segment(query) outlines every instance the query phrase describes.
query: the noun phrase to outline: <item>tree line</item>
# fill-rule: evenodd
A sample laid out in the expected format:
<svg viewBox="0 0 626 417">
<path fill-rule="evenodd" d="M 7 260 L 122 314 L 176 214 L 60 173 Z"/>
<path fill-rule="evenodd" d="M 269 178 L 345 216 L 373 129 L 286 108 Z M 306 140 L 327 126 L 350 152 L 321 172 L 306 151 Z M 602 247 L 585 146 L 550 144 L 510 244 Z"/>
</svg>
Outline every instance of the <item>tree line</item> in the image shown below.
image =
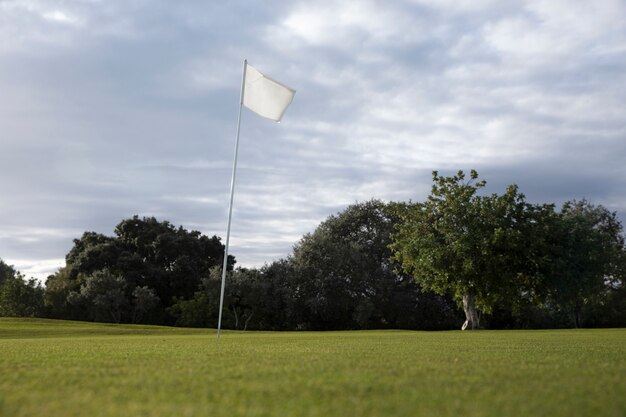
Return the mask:
<svg viewBox="0 0 626 417">
<path fill-rule="evenodd" d="M 615 213 L 585 200 L 566 202 L 558 211 L 554 204 L 530 204 L 513 184 L 502 194 L 484 194 L 485 183 L 474 170 L 468 175 L 461 171 L 447 178 L 434 171 L 432 191 L 424 202 L 384 202 L 375 200 L 354 204 L 325 220 L 314 231 L 302 237 L 288 257 L 257 268 L 235 268 L 235 258 L 229 255 L 223 327 L 241 330 L 323 330 L 399 328 L 403 329 L 504 328 L 614 327 L 626 326 L 626 253 L 622 226 Z M 122 323 L 141 323 L 214 328 L 217 322 L 220 284 L 224 247 L 218 236 L 209 237 L 150 217 L 135 216 L 116 225 L 113 237 L 85 231 L 66 256 L 66 265 L 48 278 L 43 286 L 0 261 L 0 316 L 31 316 Z"/>
</svg>

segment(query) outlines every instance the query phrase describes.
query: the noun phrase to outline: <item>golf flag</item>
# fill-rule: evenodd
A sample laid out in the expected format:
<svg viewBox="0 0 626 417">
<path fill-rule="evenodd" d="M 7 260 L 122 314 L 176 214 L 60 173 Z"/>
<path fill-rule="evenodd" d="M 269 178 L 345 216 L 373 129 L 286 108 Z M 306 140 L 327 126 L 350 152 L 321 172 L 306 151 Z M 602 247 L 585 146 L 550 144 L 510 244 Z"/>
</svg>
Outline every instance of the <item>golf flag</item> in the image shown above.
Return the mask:
<svg viewBox="0 0 626 417">
<path fill-rule="evenodd" d="M 279 122 L 288 107 L 291 103 L 295 94 L 294 90 L 262 74 L 244 60 L 238 120 L 231 182 L 229 210 L 222 271 L 217 334 L 217 339 L 220 339 L 225 286 L 230 235 L 235 184 L 237 161 L 241 124 L 242 108 L 244 106 L 263 117 Z"/>
<path fill-rule="evenodd" d="M 242 104 L 249 109 L 261 116 L 277 122 L 280 121 L 287 108 L 291 103 L 295 94 L 294 90 L 264 75 L 250 65 L 246 63 L 243 96 L 243 100 Z"/>
</svg>

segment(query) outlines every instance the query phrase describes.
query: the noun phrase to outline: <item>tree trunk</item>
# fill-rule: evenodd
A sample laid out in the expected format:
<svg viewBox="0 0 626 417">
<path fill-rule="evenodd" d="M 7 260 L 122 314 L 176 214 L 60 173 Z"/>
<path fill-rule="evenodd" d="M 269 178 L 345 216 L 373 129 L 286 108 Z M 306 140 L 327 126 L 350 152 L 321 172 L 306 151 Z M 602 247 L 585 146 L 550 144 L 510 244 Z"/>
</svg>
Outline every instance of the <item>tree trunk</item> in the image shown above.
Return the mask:
<svg viewBox="0 0 626 417">
<path fill-rule="evenodd" d="M 238 330 L 239 324 L 239 319 L 236 310 L 237 309 L 233 307 L 232 309 L 235 319 L 235 330 Z"/>
<path fill-rule="evenodd" d="M 473 295 L 469 292 L 463 295 L 463 308 L 466 316 L 466 320 L 463 325 L 461 329 L 464 330 L 475 330 L 479 328 L 479 317 L 476 308 Z"/>
<path fill-rule="evenodd" d="M 255 312 L 251 312 L 247 319 L 246 318 L 245 323 L 243 331 L 246 331 L 250 320 L 252 317 L 254 313 Z"/>
</svg>

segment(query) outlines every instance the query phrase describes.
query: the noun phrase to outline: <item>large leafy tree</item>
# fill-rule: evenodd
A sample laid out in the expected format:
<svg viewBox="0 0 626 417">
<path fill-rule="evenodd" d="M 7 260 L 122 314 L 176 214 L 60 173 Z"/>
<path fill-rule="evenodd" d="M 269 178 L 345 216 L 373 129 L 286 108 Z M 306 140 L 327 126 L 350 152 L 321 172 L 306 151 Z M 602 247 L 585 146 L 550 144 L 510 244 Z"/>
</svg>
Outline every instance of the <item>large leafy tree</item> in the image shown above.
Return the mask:
<svg viewBox="0 0 626 417">
<path fill-rule="evenodd" d="M 421 286 L 441 294 L 449 293 L 463 307 L 466 319 L 462 329 L 475 329 L 479 327 L 479 312 L 489 313 L 494 305 L 510 298 L 518 298 L 533 266 L 527 255 L 532 234 L 534 210 L 527 204 L 515 185 L 509 186 L 503 194 L 480 195 L 479 191 L 486 185 L 485 181 L 479 180 L 477 172 L 472 169 L 469 179 L 462 170 L 453 176 L 445 177 L 433 172 L 433 184 L 431 193 L 425 203 L 399 205 L 398 212 L 401 220 L 392 245 L 395 260 L 399 262 L 405 272 L 411 274 Z"/>
<path fill-rule="evenodd" d="M 93 232 L 85 232 L 81 238 L 74 240 L 74 245 L 66 257 L 66 267 L 47 279 L 48 293 L 46 297 L 50 311 L 58 317 L 81 319 L 88 315 L 92 317 L 104 317 L 89 313 L 81 303 L 67 303 L 67 298 L 71 292 L 81 293 L 89 277 L 98 272 L 105 270 L 124 281 L 123 292 L 126 300 L 135 300 L 142 306 L 132 311 L 122 309 L 121 321 L 132 321 L 136 320 L 169 323 L 171 318 L 167 313 L 167 308 L 179 300 L 192 298 L 200 286 L 203 278 L 208 277 L 211 268 L 222 264 L 224 248 L 218 236 L 208 237 L 197 231 L 189 231 L 181 227 L 177 227 L 166 221 L 159 221 L 153 217 L 140 218 L 135 216 L 118 224 L 112 237 Z M 235 257 L 229 256 L 228 268 L 232 269 Z M 148 289 L 149 293 L 141 290 L 135 295 L 137 287 Z"/>
<path fill-rule="evenodd" d="M 581 313 L 586 306 L 605 303 L 604 297 L 614 294 L 619 294 L 618 290 L 624 285 L 625 247 L 621 224 L 615 213 L 600 205 L 593 205 L 586 200 L 566 202 L 560 213 L 555 214 L 545 225 L 545 247 L 548 256 L 540 264 L 541 279 L 537 281 L 536 290 L 538 297 L 545 305 L 554 307 L 568 313 L 575 327 L 580 327 L 582 323 Z"/>
<path fill-rule="evenodd" d="M 328 218 L 313 233 L 306 235 L 296 246 L 290 261 L 293 266 L 291 288 L 294 298 L 292 306 L 295 318 L 301 327 L 327 329 L 405 327 L 424 327 L 405 319 L 409 316 L 416 318 L 420 316 L 417 312 L 432 295 L 421 293 L 418 287 L 410 278 L 396 272 L 398 266 L 390 260 L 392 253 L 389 247 L 392 232 L 397 219 L 390 205 L 376 200 L 352 205 L 342 212 Z M 445 306 L 444 302 L 429 305 Z"/>
<path fill-rule="evenodd" d="M 173 297 L 190 298 L 200 285 L 202 277 L 207 277 L 211 268 L 222 264 L 224 248 L 218 236 L 208 237 L 197 231 L 188 231 L 181 227 L 176 228 L 167 221 L 159 222 L 154 217 L 140 219 L 136 216 L 120 223 L 115 230 L 117 240 L 122 248 L 119 267 L 125 271 L 126 279 L 132 281 L 137 285 L 145 285 L 155 289 L 161 300 L 169 305 Z M 234 263 L 234 257 L 229 256 L 229 270 Z"/>
</svg>

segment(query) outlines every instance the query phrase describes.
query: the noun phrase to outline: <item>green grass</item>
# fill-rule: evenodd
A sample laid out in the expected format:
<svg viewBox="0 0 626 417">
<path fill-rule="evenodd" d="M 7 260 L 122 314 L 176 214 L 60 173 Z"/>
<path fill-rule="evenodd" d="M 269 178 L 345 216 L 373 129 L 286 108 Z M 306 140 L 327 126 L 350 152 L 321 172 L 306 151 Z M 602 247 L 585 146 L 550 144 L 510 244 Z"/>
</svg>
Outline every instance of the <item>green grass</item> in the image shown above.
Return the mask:
<svg viewBox="0 0 626 417">
<path fill-rule="evenodd" d="M 14 417 L 29 416 L 178 416 L 341 416 L 609 416 L 622 417 L 626 415 L 626 329 L 558 331 L 417 332 L 398 331 L 278 333 L 226 332 L 218 344 L 214 331 L 146 326 L 110 325 L 44 320 L 0 319 L 0 416 Z"/>
</svg>

